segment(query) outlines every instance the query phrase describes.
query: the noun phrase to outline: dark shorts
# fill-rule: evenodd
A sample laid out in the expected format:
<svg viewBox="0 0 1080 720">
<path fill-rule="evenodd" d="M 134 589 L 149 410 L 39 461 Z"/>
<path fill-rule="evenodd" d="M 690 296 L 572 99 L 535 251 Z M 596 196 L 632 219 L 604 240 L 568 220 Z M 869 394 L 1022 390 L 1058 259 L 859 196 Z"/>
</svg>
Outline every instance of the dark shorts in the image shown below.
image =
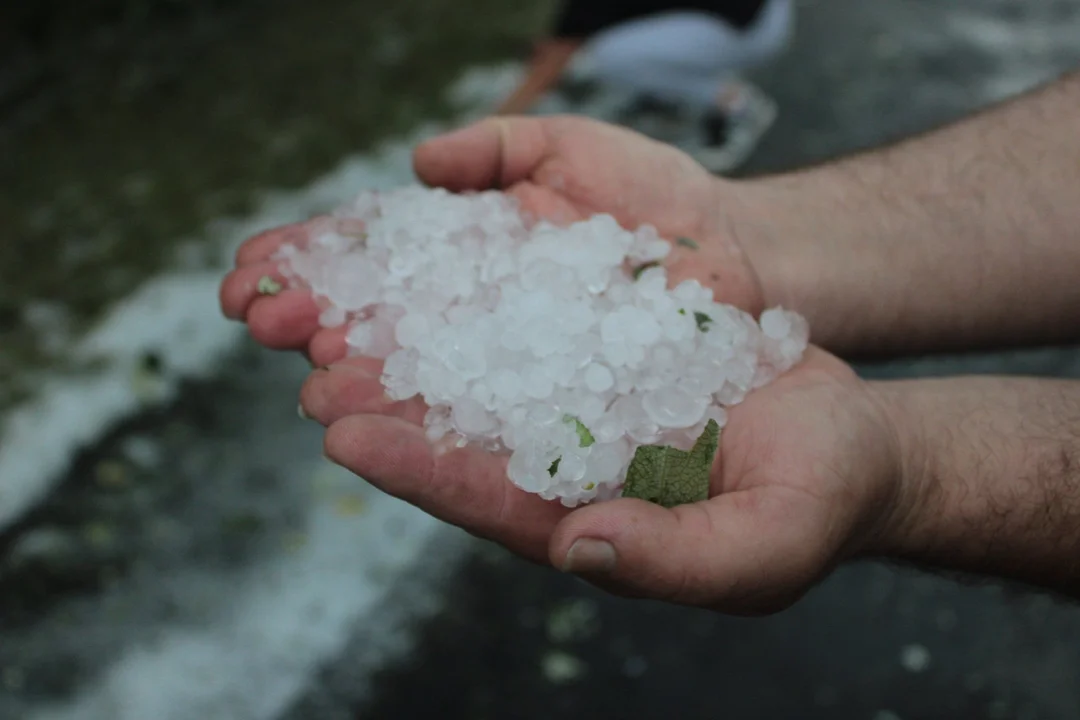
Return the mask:
<svg viewBox="0 0 1080 720">
<path fill-rule="evenodd" d="M 693 11 L 713 14 L 731 26 L 742 29 L 753 24 L 765 4 L 765 0 L 701 0 L 681 3 L 652 0 L 564 0 L 560 13 L 553 29 L 553 36 L 567 38 L 588 38 L 608 28 L 625 22 L 660 13 L 680 11 Z"/>
</svg>

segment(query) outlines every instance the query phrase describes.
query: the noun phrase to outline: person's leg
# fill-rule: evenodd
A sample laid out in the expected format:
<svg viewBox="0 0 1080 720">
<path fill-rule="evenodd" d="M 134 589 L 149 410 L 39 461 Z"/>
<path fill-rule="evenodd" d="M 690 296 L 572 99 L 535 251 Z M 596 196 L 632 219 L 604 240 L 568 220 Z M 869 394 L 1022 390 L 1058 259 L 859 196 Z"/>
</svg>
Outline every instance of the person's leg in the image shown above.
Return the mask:
<svg viewBox="0 0 1080 720">
<path fill-rule="evenodd" d="M 753 85 L 738 78 L 740 72 L 771 60 L 785 48 L 793 33 L 794 15 L 792 0 L 770 0 L 755 23 L 747 29 L 737 29 L 708 14 L 683 12 L 660 14 L 614 27 L 593 39 L 587 49 L 595 77 L 603 82 L 623 87 L 643 95 L 691 108 L 701 117 L 700 146 L 689 148 L 701 163 L 715 172 L 727 172 L 745 162 L 774 121 L 778 111 L 774 102 Z"/>
<path fill-rule="evenodd" d="M 722 76 L 717 84 L 715 102 L 726 117 L 749 109 L 756 102 L 760 105 L 761 93 L 753 86 L 739 79 L 738 72 L 766 62 L 778 55 L 789 43 L 794 31 L 794 8 L 792 0 L 771 0 L 764 7 L 761 15 L 753 25 L 741 34 L 739 45 L 732 47 L 730 66 L 733 70 L 729 74 Z"/>
<path fill-rule="evenodd" d="M 755 24 L 745 30 L 732 27 L 714 15 L 695 12 L 676 12 L 660 14 L 618 25 L 594 37 L 586 48 L 595 74 L 599 80 L 670 101 L 706 107 L 728 97 L 730 80 L 739 72 L 769 60 L 785 47 L 791 35 L 793 13 L 791 0 L 769 0 Z"/>
<path fill-rule="evenodd" d="M 735 40 L 731 28 L 707 14 L 678 12 L 648 17 L 615 26 L 599 34 L 585 47 L 594 73 L 599 81 L 669 101 L 709 106 L 715 98 L 723 47 Z"/>
<path fill-rule="evenodd" d="M 768 61 L 778 55 L 789 44 L 794 28 L 794 8 L 791 0 L 772 0 L 766 4 L 758 20 L 740 36 L 740 43 L 734 47 L 729 65 L 734 71 L 723 76 L 716 85 L 715 110 L 707 113 L 703 119 L 704 146 L 693 153 L 696 159 L 712 171 L 722 173 L 732 170 L 744 163 L 757 147 L 758 143 L 775 121 L 778 111 L 776 103 L 755 85 L 739 78 L 738 72 Z"/>
</svg>

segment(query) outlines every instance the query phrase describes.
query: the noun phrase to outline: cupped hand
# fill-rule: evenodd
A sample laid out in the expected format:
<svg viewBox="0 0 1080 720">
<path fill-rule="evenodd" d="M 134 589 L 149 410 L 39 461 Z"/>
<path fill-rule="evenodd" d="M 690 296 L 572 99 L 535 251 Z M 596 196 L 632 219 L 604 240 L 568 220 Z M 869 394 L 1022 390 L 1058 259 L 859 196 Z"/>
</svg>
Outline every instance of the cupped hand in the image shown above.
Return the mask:
<svg viewBox="0 0 1080 720">
<path fill-rule="evenodd" d="M 493 118 L 419 145 L 414 156 L 415 173 L 425 183 L 455 191 L 503 189 L 520 199 L 523 209 L 533 216 L 562 224 L 608 212 L 629 230 L 650 223 L 667 239 L 689 238 L 698 248 L 676 243 L 666 265 L 673 283 L 692 277 L 714 290 L 718 301 L 734 304 L 756 315 L 764 307 L 761 286 L 737 238 L 733 219 L 738 213 L 736 194 L 724 192 L 723 181 L 715 178 L 684 153 L 628 130 L 584 118 L 557 117 L 549 118 Z M 270 348 L 303 350 L 315 365 L 324 365 L 345 356 L 344 329 L 320 329 L 319 311 L 309 293 L 288 289 L 275 296 L 260 295 L 256 287 L 263 275 L 281 279 L 273 254 L 285 243 L 304 243 L 308 223 L 277 228 L 252 238 L 238 250 L 235 269 L 221 285 L 221 303 L 227 317 L 246 321 L 254 338 Z"/>
<path fill-rule="evenodd" d="M 727 427 L 723 431 L 708 501 L 667 509 L 635 499 L 616 499 L 571 510 L 518 489 L 506 478 L 506 458 L 475 449 L 431 446 L 420 425 L 426 408 L 419 399 L 391 403 L 383 394 L 377 362 L 353 357 L 312 373 L 301 392 L 302 406 L 309 415 L 328 427 L 324 448 L 331 459 L 384 490 L 441 519 L 496 542 L 525 557 L 576 574 L 612 592 L 705 607 L 736 614 L 769 613 L 790 605 L 837 563 L 870 548 L 894 520 L 899 500 L 899 450 L 888 406 L 872 387 L 834 357 L 812 347 L 803 363 L 731 410 Z"/>
<path fill-rule="evenodd" d="M 734 408 L 722 437 L 709 501 L 668 510 L 638 500 L 622 499 L 570 510 L 519 490 L 506 479 L 506 459 L 474 449 L 432 447 L 420 427 L 426 409 L 421 401 L 390 402 L 383 393 L 380 362 L 365 358 L 345 358 L 344 329 L 319 329 L 317 305 L 306 291 L 288 289 L 274 296 L 260 296 L 256 286 L 264 274 L 279 278 L 272 256 L 283 243 L 303 243 L 308 229 L 302 224 L 270 231 L 248 241 L 237 254 L 237 268 L 222 285 L 221 302 L 227 316 L 247 322 L 254 337 L 270 347 L 303 350 L 318 367 L 302 389 L 302 406 L 327 427 L 327 455 L 379 487 L 477 535 L 494 540 L 525 557 L 574 573 L 613 591 L 742 613 L 769 612 L 790 604 L 838 561 L 863 550 L 889 521 L 897 493 L 897 447 L 888 417 L 873 389 L 832 356 L 813 348 L 800 366 Z M 692 277 L 713 288 L 718 299 L 757 313 L 763 304 L 760 284 L 740 245 L 723 186 L 683 153 L 628 131 L 580 118 L 520 119 L 492 119 L 421 145 L 414 154 L 417 174 L 424 182 L 456 191 L 502 188 L 519 198 L 526 212 L 562 223 L 606 211 L 628 228 L 651 223 L 668 239 L 689 237 L 699 249 L 676 245 L 667 265 L 672 282 Z"/>
</svg>

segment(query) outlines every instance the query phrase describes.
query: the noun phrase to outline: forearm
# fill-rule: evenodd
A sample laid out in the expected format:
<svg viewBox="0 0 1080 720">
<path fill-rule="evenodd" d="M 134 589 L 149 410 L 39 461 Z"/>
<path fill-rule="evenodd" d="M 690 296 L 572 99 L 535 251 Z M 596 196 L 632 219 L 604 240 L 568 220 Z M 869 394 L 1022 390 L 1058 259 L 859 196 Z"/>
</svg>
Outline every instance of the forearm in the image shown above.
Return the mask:
<svg viewBox="0 0 1080 720">
<path fill-rule="evenodd" d="M 879 388 L 894 419 L 901 456 L 901 486 L 895 511 L 874 549 L 881 554 L 947 569 L 1006 577 L 1080 597 L 1080 381 L 982 377 L 938 380 L 878 383 Z"/>
<path fill-rule="evenodd" d="M 1080 75 L 1075 75 L 965 121 L 894 146 L 809 170 L 739 183 L 733 189 L 744 206 L 744 244 L 762 278 L 768 303 L 789 305 L 809 316 L 817 343 L 846 356 L 963 350 L 1070 341 L 1080 337 L 1080 141 Z"/>
<path fill-rule="evenodd" d="M 529 65 L 526 76 L 511 95 L 501 104 L 496 113 L 500 115 L 519 114 L 526 112 L 549 90 L 555 85 L 582 43 L 575 39 L 555 39 L 542 40 L 538 45 Z"/>
</svg>

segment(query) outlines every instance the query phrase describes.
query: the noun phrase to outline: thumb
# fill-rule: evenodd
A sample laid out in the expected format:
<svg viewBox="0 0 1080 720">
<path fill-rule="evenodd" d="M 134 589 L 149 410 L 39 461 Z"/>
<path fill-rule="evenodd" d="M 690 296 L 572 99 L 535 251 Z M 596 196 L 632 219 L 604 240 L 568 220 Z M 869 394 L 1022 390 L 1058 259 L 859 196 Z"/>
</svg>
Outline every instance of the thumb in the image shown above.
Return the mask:
<svg viewBox="0 0 1080 720">
<path fill-rule="evenodd" d="M 826 524 L 794 496 L 786 496 L 783 490 L 759 488 L 720 495 L 711 500 L 669 509 L 634 499 L 621 499 L 588 506 L 570 514 L 557 525 L 548 548 L 552 565 L 619 594 L 657 599 L 688 605 L 703 606 L 738 614 L 760 614 L 781 610 L 799 598 L 829 565 L 833 552 Z"/>
<path fill-rule="evenodd" d="M 499 117 L 486 119 L 445 135 L 438 136 L 419 145 L 414 152 L 413 162 L 415 174 L 426 184 L 456 192 L 508 187 L 525 179 L 540 165 L 550 152 L 549 136 L 543 118 Z"/>
</svg>

